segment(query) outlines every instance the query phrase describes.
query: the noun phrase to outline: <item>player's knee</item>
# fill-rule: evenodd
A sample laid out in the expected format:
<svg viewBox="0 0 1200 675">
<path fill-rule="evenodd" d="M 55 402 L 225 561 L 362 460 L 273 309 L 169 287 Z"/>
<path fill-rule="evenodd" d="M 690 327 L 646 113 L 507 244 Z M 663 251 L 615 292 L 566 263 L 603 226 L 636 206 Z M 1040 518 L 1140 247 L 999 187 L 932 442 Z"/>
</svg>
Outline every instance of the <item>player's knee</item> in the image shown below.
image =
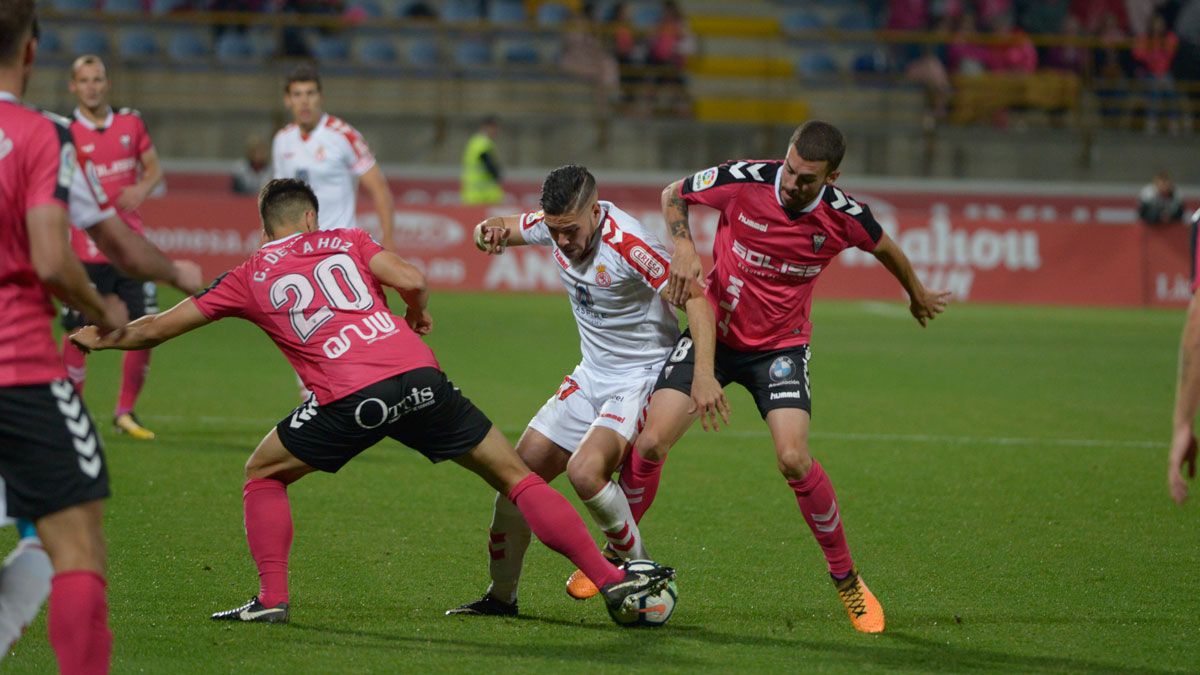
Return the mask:
<svg viewBox="0 0 1200 675">
<path fill-rule="evenodd" d="M 802 480 L 812 468 L 813 459 L 805 445 L 792 445 L 778 449 L 777 454 L 778 467 L 783 476 L 789 480 Z"/>
<path fill-rule="evenodd" d="M 665 459 L 671 447 L 669 439 L 659 429 L 649 426 L 638 435 L 634 445 L 636 451 L 642 458 L 660 462 Z"/>
<path fill-rule="evenodd" d="M 567 475 L 576 492 L 581 498 L 586 499 L 596 495 L 604 486 L 608 479 L 601 462 L 596 458 L 584 456 L 577 453 L 567 464 Z"/>
</svg>

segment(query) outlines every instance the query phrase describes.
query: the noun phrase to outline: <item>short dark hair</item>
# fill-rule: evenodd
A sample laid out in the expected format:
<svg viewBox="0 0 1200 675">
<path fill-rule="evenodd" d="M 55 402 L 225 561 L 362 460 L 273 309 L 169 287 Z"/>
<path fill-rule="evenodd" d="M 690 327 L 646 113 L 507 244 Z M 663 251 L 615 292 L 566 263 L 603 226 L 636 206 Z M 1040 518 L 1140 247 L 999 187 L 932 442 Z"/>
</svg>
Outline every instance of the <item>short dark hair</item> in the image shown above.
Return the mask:
<svg viewBox="0 0 1200 675">
<path fill-rule="evenodd" d="M 34 0 L 0 0 L 0 63 L 9 63 L 16 57 L 21 46 L 23 38 L 30 34 L 36 37 L 36 13 Z"/>
<path fill-rule="evenodd" d="M 797 127 L 790 140 L 790 145 L 795 148 L 799 156 L 808 161 L 828 161 L 828 171 L 831 172 L 837 169 L 844 156 L 846 145 L 844 136 L 840 130 L 828 123 L 816 120 L 810 120 Z"/>
<path fill-rule="evenodd" d="M 318 213 L 318 200 L 311 187 L 300 179 L 272 179 L 261 189 L 258 199 L 258 207 L 264 230 L 268 235 L 274 235 L 276 226 L 296 222 L 308 209 Z"/>
<path fill-rule="evenodd" d="M 548 174 L 542 185 L 541 206 L 545 214 L 557 216 L 577 212 L 585 206 L 596 190 L 596 180 L 585 166 L 572 164 L 556 168 Z"/>
<path fill-rule="evenodd" d="M 308 64 L 303 64 L 294 68 L 288 75 L 285 82 L 284 92 L 289 93 L 291 84 L 301 82 L 314 82 L 318 91 L 322 91 L 319 73 L 315 66 Z"/>
</svg>

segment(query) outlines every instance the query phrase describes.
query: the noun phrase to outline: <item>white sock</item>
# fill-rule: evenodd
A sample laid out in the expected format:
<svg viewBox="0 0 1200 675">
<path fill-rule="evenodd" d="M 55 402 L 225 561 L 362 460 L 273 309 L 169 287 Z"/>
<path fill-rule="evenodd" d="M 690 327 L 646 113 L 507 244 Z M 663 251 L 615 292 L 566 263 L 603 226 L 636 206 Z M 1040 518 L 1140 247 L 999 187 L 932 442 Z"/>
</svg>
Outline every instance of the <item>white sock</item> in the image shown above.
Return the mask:
<svg viewBox="0 0 1200 675">
<path fill-rule="evenodd" d="M 648 559 L 648 555 L 625 494 L 615 483 L 609 481 L 601 491 L 591 498 L 583 502 L 596 522 L 604 532 L 611 547 L 624 559 Z"/>
<path fill-rule="evenodd" d="M 5 560 L 0 572 L 0 660 L 6 655 L 28 625 L 34 620 L 50 592 L 53 569 L 50 559 L 37 538 L 27 538 L 19 541 L 16 547 Z"/>
<path fill-rule="evenodd" d="M 523 565 L 523 558 L 531 540 L 531 531 L 520 511 L 506 496 L 497 493 L 488 546 L 490 557 L 489 570 L 492 581 L 488 591 L 494 598 L 511 603 L 516 601 L 517 589 Z"/>
</svg>

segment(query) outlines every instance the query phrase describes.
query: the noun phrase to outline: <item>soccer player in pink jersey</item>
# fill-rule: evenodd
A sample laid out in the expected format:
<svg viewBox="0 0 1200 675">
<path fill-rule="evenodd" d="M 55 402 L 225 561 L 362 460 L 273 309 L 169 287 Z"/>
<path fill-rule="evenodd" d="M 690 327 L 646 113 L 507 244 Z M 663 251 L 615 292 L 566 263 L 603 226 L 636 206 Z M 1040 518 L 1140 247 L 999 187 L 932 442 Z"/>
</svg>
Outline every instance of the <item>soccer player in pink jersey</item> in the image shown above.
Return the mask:
<svg viewBox="0 0 1200 675">
<path fill-rule="evenodd" d="M 259 570 L 260 592 L 245 605 L 212 615 L 214 620 L 285 622 L 289 619 L 287 564 L 293 531 L 286 486 L 314 471 L 335 472 L 358 454 L 389 436 L 435 461 L 452 460 L 474 472 L 513 502 L 540 541 L 569 558 L 599 583 L 609 609 L 614 611 L 642 592 L 661 590 L 675 574 L 667 567 L 648 573 L 627 571 L 606 560 L 567 501 L 527 467 L 501 433 L 443 374 L 431 350 L 419 338 L 432 328 L 425 280 L 418 270 L 356 229 L 318 230 L 318 200 L 307 184 L 294 179 L 273 179 L 258 198 L 266 242 L 248 261 L 219 278 L 209 289 L 163 313 L 144 317 L 125 326 L 120 333 L 104 337 L 92 326 L 70 336 L 82 349 L 145 349 L 223 317 L 240 317 L 257 325 L 275 342 L 314 394 L 264 437 L 247 462 L 244 492 L 245 525 L 250 551 Z M 382 287 L 397 289 L 408 308 L 403 320 L 389 312 Z"/>
<path fill-rule="evenodd" d="M 665 247 L 641 223 L 611 202 L 599 200 L 595 177 L 582 165 L 568 165 L 552 171 L 543 182 L 540 212 L 486 219 L 476 227 L 476 246 L 496 255 L 509 246 L 533 245 L 551 247 L 579 329 L 582 360 L 530 421 L 517 446 L 518 455 L 546 482 L 565 472 L 581 500 L 608 540 L 605 553 L 614 561 L 649 558 L 626 496 L 611 478 L 644 420 L 645 407 L 659 371 L 680 336 L 675 310 L 662 296 L 667 286 L 669 264 Z M 513 505 L 498 493 L 489 535 L 491 585 L 483 597 L 446 612 L 452 614 L 516 616 L 517 588 L 531 531 Z M 729 411 L 722 389 L 712 374 L 715 327 L 712 312 L 698 284 L 684 306 L 697 344 L 697 368 L 690 394 L 707 427 Z M 580 600 L 594 596 L 599 588 L 580 570 L 567 581 L 567 593 Z"/>
<path fill-rule="evenodd" d="M 856 630 L 879 633 L 886 626 L 882 606 L 862 581 L 849 551 L 832 483 L 807 446 L 811 407 L 808 374 L 811 298 L 818 275 L 840 251 L 852 246 L 871 252 L 897 279 L 909 295 L 911 312 L 922 326 L 944 310 L 949 294 L 925 289 L 902 251 L 883 231 L 869 210 L 835 185 L 846 144 L 840 131 L 830 124 L 811 120 L 794 131 L 785 160 L 728 162 L 674 183 L 663 191 L 663 211 L 675 245 L 668 296 L 676 303 L 702 273 L 688 226 L 688 205 L 705 205 L 720 212 L 706 292 L 717 321 L 716 378 L 723 385 L 736 381 L 751 393 L 773 439 L 779 468 L 794 493 L 803 517 L 823 550 L 836 588 Z M 621 486 L 641 498 L 633 512 L 639 519 L 654 500 L 665 455 L 695 418 L 689 395 L 696 357 L 686 333 L 659 376 L 646 424 L 622 470 Z"/>
<path fill-rule="evenodd" d="M 1173 419 L 1173 428 L 1168 460 L 1168 486 L 1170 494 L 1177 504 L 1183 504 L 1188 498 L 1187 479 L 1195 479 L 1197 458 L 1197 442 L 1194 430 L 1194 421 L 1200 405 L 1200 266 L 1200 249 L 1197 245 L 1200 234 L 1200 209 L 1191 216 L 1191 249 L 1193 257 L 1191 290 L 1193 295 L 1189 305 L 1181 338 L 1176 396 Z"/>
<path fill-rule="evenodd" d="M 119 312 L 104 303 L 69 247 L 68 199 L 76 171 L 74 146 L 65 121 L 22 105 L 20 99 L 30 77 L 37 48 L 35 8 L 33 0 L 0 0 L 0 304 L 5 314 L 0 326 L 0 476 L 4 478 L 7 515 L 32 520 L 53 564 L 48 625 L 49 638 L 62 674 L 108 673 L 112 645 L 105 591 L 106 548 L 102 528 L 103 500 L 110 494 L 104 454 L 87 409 L 67 379 L 50 327 L 54 312 L 50 294 L 79 308 L 105 331 L 120 327 Z M 1 602 L 15 600 L 5 587 Z"/>
<path fill-rule="evenodd" d="M 126 107 L 115 111 L 109 104 L 109 82 L 105 65 L 97 55 L 82 55 L 73 62 L 69 87 L 77 102 L 70 128 L 82 165 L 87 167 L 87 173 L 114 202 L 118 216 L 139 235 L 144 232 L 143 220 L 137 209 L 149 194 L 162 181 L 162 173 L 154 146 L 139 113 Z M 75 229 L 72 235 L 73 248 L 84 263 L 90 278 L 103 295 L 113 295 L 120 299 L 133 319 L 157 311 L 157 289 L 154 281 L 144 281 L 122 274 L 83 231 Z M 153 440 L 155 434 L 141 424 L 134 410 L 149 371 L 151 351 L 124 354 L 122 365 L 122 379 L 113 418 L 116 430 L 138 440 Z M 62 345 L 63 358 L 69 375 L 77 390 L 82 393 L 86 375 L 85 356 L 64 337 Z M 64 306 L 62 322 L 68 332 L 87 324 L 79 313 Z"/>
</svg>

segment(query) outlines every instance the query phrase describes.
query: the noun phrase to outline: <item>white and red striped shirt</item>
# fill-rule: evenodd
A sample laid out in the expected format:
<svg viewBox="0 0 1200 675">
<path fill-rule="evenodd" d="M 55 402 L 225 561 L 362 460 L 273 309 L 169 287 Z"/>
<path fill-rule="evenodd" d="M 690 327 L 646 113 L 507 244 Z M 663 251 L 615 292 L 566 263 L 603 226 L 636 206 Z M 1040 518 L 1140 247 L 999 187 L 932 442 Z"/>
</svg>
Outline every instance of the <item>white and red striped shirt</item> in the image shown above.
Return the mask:
<svg viewBox="0 0 1200 675">
<path fill-rule="evenodd" d="M 319 201 L 318 220 L 321 230 L 356 227 L 356 215 L 357 179 L 376 165 L 376 160 L 358 131 L 339 118 L 324 114 L 310 134 L 304 134 L 297 124 L 290 124 L 276 133 L 273 142 L 272 153 L 274 177 L 299 179 L 309 184 Z"/>
<path fill-rule="evenodd" d="M 602 371 L 621 372 L 658 367 L 664 360 L 679 337 L 678 322 L 674 309 L 658 294 L 668 281 L 669 258 L 665 248 L 641 223 L 609 202 L 600 201 L 601 213 L 597 245 L 588 259 L 574 264 L 558 250 L 540 211 L 521 215 L 522 237 L 528 244 L 554 247 L 553 256 L 559 266 L 560 277 L 569 295 L 581 340 L 583 364 Z"/>
</svg>

